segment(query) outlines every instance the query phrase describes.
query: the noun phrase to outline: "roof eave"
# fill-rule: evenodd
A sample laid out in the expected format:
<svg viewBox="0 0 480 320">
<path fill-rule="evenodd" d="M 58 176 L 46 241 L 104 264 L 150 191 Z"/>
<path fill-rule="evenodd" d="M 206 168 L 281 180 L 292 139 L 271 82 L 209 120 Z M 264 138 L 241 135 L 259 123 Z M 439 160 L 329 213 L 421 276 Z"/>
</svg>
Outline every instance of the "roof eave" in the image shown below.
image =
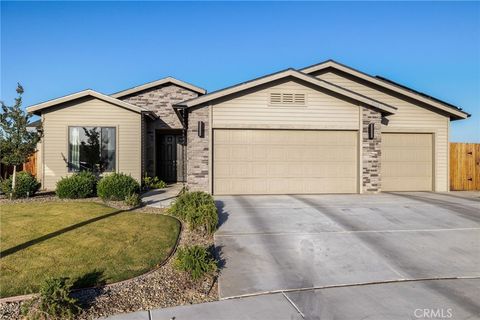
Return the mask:
<svg viewBox="0 0 480 320">
<path fill-rule="evenodd" d="M 133 112 L 142 113 L 140 112 L 149 111 L 148 109 L 142 108 L 103 94 L 90 89 L 89 89 L 54 99 L 49 100 L 42 103 L 30 106 L 26 108 L 27 112 L 37 115 L 41 115 L 42 111 L 54 107 L 63 103 L 90 96 L 118 106 L 129 110 Z"/>
<path fill-rule="evenodd" d="M 114 98 L 121 98 L 142 91 L 169 83 L 171 83 L 185 88 L 195 92 L 203 95 L 206 94 L 206 90 L 184 81 L 177 79 L 173 77 L 168 77 L 150 82 L 137 86 L 124 90 L 109 95 Z"/>
<path fill-rule="evenodd" d="M 366 80 L 374 84 L 385 87 L 387 89 L 395 91 L 404 95 L 406 94 L 401 92 L 404 90 L 409 91 L 411 96 L 407 95 L 408 97 L 433 107 L 449 114 L 450 118 L 457 117 L 453 120 L 467 119 L 470 115 L 463 111 L 459 107 L 446 105 L 437 99 L 432 97 L 430 99 L 419 94 L 419 93 L 412 89 L 401 88 L 399 85 L 389 84 L 382 80 L 363 72 L 345 65 L 336 61 L 330 59 L 323 62 L 300 69 L 301 72 L 310 74 L 330 67 L 335 68 L 338 70 L 345 72 L 357 77 L 360 75 Z M 397 91 L 389 87 L 397 87 Z M 438 101 L 432 101 L 432 98 L 436 100 Z M 416 98 L 412 96 L 416 96 L 418 97 Z"/>
<path fill-rule="evenodd" d="M 155 119 L 159 118 L 156 113 L 150 110 L 146 110 L 141 112 L 142 114 L 143 115 L 148 116 L 151 120 L 155 120 Z"/>
<path fill-rule="evenodd" d="M 250 89 L 257 86 L 288 77 L 293 77 L 312 84 L 322 88 L 368 105 L 379 110 L 384 114 L 391 114 L 395 113 L 396 108 L 382 103 L 361 95 L 332 83 L 316 78 L 312 76 L 290 68 L 285 70 L 233 86 L 196 98 L 178 103 L 173 107 L 180 108 L 190 108 L 206 104 L 210 102 L 235 93 Z"/>
</svg>

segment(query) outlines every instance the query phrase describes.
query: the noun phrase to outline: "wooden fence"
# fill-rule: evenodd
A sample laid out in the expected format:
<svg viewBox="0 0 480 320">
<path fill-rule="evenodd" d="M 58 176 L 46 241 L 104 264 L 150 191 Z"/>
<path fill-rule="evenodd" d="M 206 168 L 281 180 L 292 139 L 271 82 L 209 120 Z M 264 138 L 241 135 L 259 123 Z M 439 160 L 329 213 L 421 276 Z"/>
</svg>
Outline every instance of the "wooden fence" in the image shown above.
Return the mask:
<svg viewBox="0 0 480 320">
<path fill-rule="evenodd" d="M 17 171 L 26 171 L 30 173 L 35 176 L 37 175 L 37 152 L 30 156 L 27 162 L 21 165 L 17 166 Z M 13 172 L 13 166 L 7 166 L 3 164 L 0 164 L 0 177 L 4 179 L 9 177 Z"/>
<path fill-rule="evenodd" d="M 480 144 L 468 143 L 450 143 L 450 190 L 455 191 L 459 191 L 480 190 Z"/>
</svg>

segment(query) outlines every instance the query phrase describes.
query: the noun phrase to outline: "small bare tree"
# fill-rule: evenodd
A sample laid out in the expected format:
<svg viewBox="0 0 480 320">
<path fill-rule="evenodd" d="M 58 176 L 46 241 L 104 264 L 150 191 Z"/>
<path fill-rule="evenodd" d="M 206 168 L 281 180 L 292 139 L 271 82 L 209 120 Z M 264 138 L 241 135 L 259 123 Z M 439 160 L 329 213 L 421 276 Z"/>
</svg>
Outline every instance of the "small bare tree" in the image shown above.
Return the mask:
<svg viewBox="0 0 480 320">
<path fill-rule="evenodd" d="M 15 191 L 16 179 L 16 166 L 23 164 L 36 150 L 36 146 L 41 138 L 41 129 L 35 130 L 27 130 L 27 126 L 31 115 L 21 109 L 22 101 L 22 95 L 24 91 L 22 86 L 18 84 L 16 91 L 18 95 L 13 106 L 8 106 L 1 102 L 0 125 L 0 162 L 13 167 L 12 190 Z"/>
</svg>

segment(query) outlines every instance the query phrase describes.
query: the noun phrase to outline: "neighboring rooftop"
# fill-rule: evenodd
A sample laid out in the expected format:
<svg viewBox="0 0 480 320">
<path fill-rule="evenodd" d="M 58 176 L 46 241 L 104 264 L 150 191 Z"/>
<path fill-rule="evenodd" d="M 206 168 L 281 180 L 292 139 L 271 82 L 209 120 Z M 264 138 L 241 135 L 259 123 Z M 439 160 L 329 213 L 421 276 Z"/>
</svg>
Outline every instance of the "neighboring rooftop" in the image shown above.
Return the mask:
<svg viewBox="0 0 480 320">
<path fill-rule="evenodd" d="M 27 128 L 36 128 L 40 126 L 41 125 L 41 121 L 40 119 L 35 121 L 34 121 L 27 124 Z"/>
</svg>

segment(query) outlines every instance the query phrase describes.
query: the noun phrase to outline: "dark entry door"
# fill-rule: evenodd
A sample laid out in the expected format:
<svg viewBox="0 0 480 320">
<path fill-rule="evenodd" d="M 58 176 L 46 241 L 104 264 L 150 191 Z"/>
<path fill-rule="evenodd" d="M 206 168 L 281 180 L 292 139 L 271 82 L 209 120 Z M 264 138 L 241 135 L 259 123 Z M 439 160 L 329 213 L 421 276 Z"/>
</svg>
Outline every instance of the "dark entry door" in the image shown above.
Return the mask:
<svg viewBox="0 0 480 320">
<path fill-rule="evenodd" d="M 172 182 L 177 181 L 177 150 L 176 135 L 159 135 L 159 151 L 157 154 L 158 159 L 157 164 L 157 174 L 159 177 L 161 179 L 168 182 Z"/>
</svg>

